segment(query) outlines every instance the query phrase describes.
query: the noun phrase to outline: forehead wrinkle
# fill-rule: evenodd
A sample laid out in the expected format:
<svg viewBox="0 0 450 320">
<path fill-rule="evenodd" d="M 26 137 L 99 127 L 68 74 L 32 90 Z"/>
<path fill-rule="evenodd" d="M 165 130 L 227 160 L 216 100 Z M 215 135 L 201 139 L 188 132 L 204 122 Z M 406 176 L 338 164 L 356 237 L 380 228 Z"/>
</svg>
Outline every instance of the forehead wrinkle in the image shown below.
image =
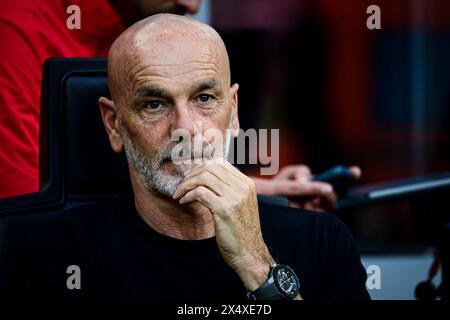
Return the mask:
<svg viewBox="0 0 450 320">
<path fill-rule="evenodd" d="M 147 67 L 140 70 L 136 73 L 132 75 L 132 80 L 135 81 L 140 78 L 152 77 L 156 77 L 169 79 L 173 79 L 174 81 L 181 80 L 189 75 L 193 77 L 204 76 L 204 75 L 213 74 L 220 79 L 222 78 L 219 72 L 214 68 L 207 66 L 195 67 L 194 71 L 190 68 L 181 68 L 177 66 L 174 66 L 170 68 L 172 70 L 168 71 L 166 67 L 158 67 L 150 66 L 152 67 Z"/>
<path fill-rule="evenodd" d="M 226 69 L 227 65 L 220 56 L 216 49 L 209 43 L 195 43 L 194 49 L 192 41 L 179 40 L 176 47 L 172 42 L 176 40 L 173 40 L 170 44 L 169 52 L 161 52 L 162 50 L 167 49 L 168 45 L 150 45 L 143 47 L 135 48 L 133 56 L 130 56 L 130 63 L 129 70 L 133 73 L 137 73 L 136 68 L 145 68 L 145 65 L 159 67 L 169 67 L 173 66 L 182 67 L 186 65 L 197 63 L 200 64 L 212 64 L 217 70 Z M 176 50 L 178 47 L 182 46 L 183 54 Z"/>
<path fill-rule="evenodd" d="M 151 82 L 159 82 L 166 79 L 174 80 L 175 83 L 180 81 L 185 82 L 192 82 L 194 78 L 211 79 L 216 79 L 222 86 L 226 85 L 222 76 L 218 73 L 216 68 L 208 67 L 204 65 L 200 67 L 196 67 L 194 72 L 191 70 L 185 70 L 181 69 L 177 66 L 171 66 L 173 71 L 174 69 L 176 74 L 168 74 L 167 69 L 165 69 L 160 73 L 157 66 L 147 66 L 138 71 L 139 74 L 135 74 L 130 77 L 131 88 L 133 93 L 142 83 Z M 191 78 L 186 79 L 185 75 L 192 75 Z M 199 71 L 206 71 L 203 73 L 199 73 Z"/>
<path fill-rule="evenodd" d="M 154 76 L 169 77 L 178 76 L 182 76 L 188 74 L 192 74 L 196 73 L 200 71 L 210 71 L 215 73 L 219 76 L 218 68 L 216 63 L 212 62 L 208 62 L 208 63 L 196 61 L 197 62 L 189 62 L 180 64 L 172 65 L 174 64 L 166 65 L 162 64 L 154 65 L 147 65 L 141 67 L 137 70 L 130 72 L 130 77 Z M 199 66 L 188 68 L 193 64 L 198 64 Z"/>
</svg>

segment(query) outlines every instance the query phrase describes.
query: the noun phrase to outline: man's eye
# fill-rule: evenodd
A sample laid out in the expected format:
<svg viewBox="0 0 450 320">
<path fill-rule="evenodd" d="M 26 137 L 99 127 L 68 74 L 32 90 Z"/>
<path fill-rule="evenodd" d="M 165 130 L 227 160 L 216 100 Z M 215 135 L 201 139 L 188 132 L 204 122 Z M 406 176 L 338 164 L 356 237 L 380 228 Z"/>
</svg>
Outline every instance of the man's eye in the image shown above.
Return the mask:
<svg viewBox="0 0 450 320">
<path fill-rule="evenodd" d="M 212 96 L 208 94 L 202 94 L 198 96 L 198 100 L 203 103 L 205 103 L 209 102 L 212 98 Z"/>
<path fill-rule="evenodd" d="M 146 103 L 146 107 L 152 109 L 159 109 L 157 108 L 161 107 L 161 101 L 155 100 L 151 100 Z"/>
</svg>

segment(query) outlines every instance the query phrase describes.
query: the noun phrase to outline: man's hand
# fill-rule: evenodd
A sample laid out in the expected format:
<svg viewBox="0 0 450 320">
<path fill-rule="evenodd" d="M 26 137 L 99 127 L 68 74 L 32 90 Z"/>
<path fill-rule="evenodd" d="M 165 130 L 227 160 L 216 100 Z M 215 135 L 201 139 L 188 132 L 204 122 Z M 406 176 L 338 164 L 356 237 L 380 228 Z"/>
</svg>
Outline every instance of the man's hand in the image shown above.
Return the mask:
<svg viewBox="0 0 450 320">
<path fill-rule="evenodd" d="M 282 168 L 278 174 L 273 179 L 252 178 L 256 184 L 257 192 L 261 194 L 285 196 L 289 198 L 291 206 L 310 210 L 321 211 L 326 211 L 333 210 L 337 197 L 331 185 L 327 183 L 312 181 L 313 176 L 309 168 L 304 165 L 290 165 Z M 354 166 L 350 168 L 355 180 L 359 179 L 361 175 L 361 171 L 359 167 Z"/>
<path fill-rule="evenodd" d="M 185 205 L 191 203 L 198 202 L 209 209 L 214 219 L 216 240 L 220 251 L 226 263 L 237 273 L 247 289 L 252 291 L 258 288 L 267 278 L 270 270 L 270 266 L 274 262 L 262 237 L 259 216 L 255 184 L 253 180 L 243 174 L 228 162 L 222 159 L 213 159 L 193 168 L 185 177 L 173 196 L 174 199 L 179 199 L 179 203 Z"/>
</svg>

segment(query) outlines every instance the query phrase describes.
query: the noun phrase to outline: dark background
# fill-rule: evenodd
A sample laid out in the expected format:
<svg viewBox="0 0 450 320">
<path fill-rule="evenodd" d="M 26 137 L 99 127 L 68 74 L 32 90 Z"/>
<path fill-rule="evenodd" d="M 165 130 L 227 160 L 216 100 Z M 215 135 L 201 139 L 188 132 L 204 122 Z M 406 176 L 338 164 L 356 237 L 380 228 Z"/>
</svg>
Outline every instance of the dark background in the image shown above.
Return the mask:
<svg viewBox="0 0 450 320">
<path fill-rule="evenodd" d="M 317 173 L 337 164 L 359 165 L 364 172 L 359 184 L 365 184 L 450 170 L 450 0 L 391 0 L 377 1 L 355 0 L 245 0 L 212 0 L 212 24 L 222 35 L 229 50 L 233 82 L 240 83 L 239 100 L 241 128 L 280 128 L 280 165 L 306 163 Z M 364 251 L 377 250 L 385 252 L 415 250 L 420 247 L 414 233 L 409 206 L 404 202 L 354 212 L 341 217 L 351 229 Z M 374 4 L 381 8 L 381 30 L 370 30 L 366 28 L 367 7 Z M 254 175 L 258 170 L 249 168 Z"/>
</svg>

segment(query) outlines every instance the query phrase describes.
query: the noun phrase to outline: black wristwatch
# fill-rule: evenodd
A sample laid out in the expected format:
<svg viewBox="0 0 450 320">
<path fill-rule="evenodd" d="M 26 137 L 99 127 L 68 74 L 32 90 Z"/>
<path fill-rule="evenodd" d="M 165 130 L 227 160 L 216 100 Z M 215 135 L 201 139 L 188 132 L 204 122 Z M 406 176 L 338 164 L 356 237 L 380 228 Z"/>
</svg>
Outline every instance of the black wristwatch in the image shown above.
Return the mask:
<svg viewBox="0 0 450 320">
<path fill-rule="evenodd" d="M 289 267 L 285 265 L 280 264 L 276 264 L 271 267 L 268 279 L 257 289 L 251 292 L 246 293 L 249 300 L 291 300 L 295 298 L 299 293 L 300 284 L 298 279 L 296 275 L 293 270 Z"/>
</svg>

